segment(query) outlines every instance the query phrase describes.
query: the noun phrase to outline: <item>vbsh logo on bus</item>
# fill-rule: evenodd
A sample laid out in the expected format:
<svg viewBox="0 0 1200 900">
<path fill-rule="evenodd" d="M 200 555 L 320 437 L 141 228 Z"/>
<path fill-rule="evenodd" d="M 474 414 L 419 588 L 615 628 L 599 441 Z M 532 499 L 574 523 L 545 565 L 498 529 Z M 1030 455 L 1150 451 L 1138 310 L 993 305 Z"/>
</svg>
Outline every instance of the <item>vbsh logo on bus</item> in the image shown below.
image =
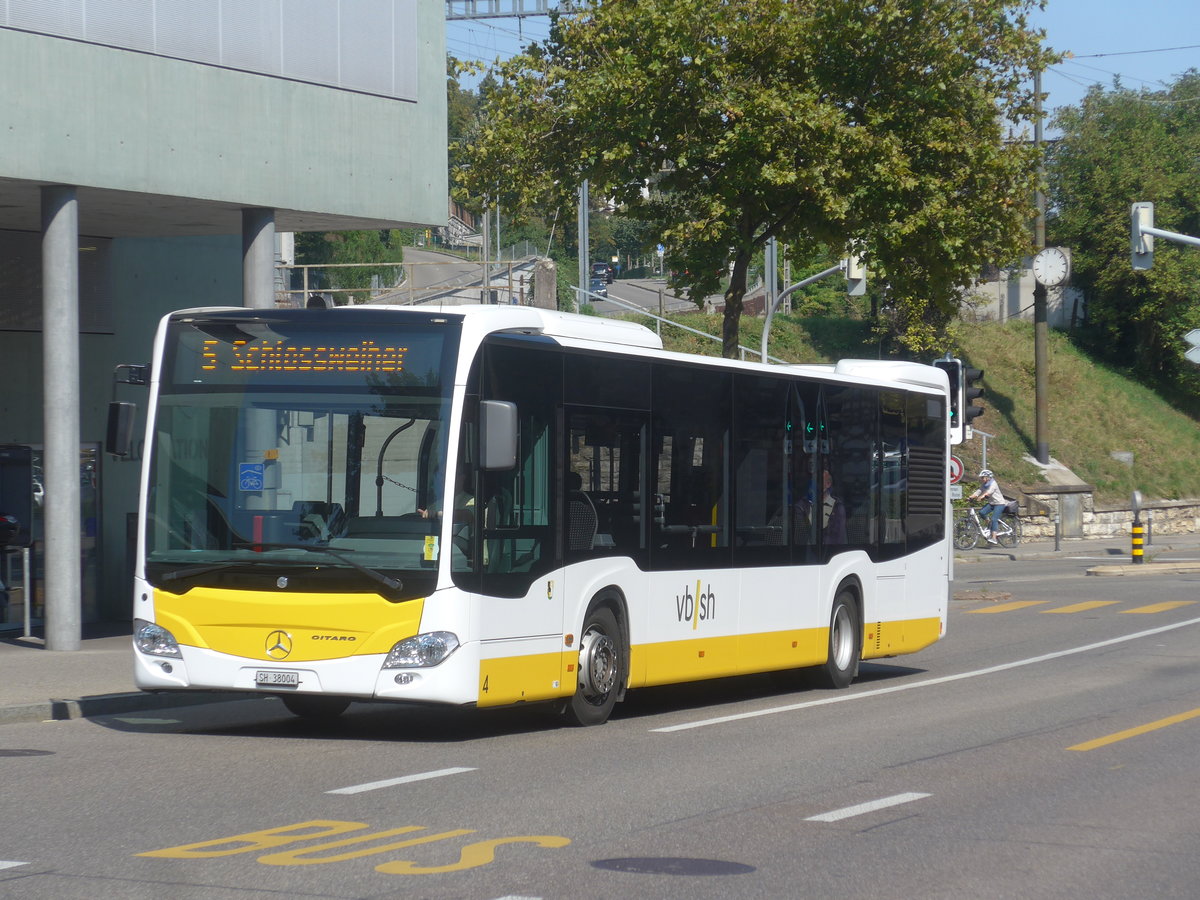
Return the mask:
<svg viewBox="0 0 1200 900">
<path fill-rule="evenodd" d="M 702 590 L 702 583 L 699 579 L 695 583 L 694 593 L 690 584 L 685 586 L 681 594 L 677 594 L 675 600 L 676 604 L 677 618 L 680 623 L 689 622 L 693 630 L 697 629 L 700 621 L 714 620 L 716 616 L 716 595 L 710 584 L 706 590 Z"/>
</svg>

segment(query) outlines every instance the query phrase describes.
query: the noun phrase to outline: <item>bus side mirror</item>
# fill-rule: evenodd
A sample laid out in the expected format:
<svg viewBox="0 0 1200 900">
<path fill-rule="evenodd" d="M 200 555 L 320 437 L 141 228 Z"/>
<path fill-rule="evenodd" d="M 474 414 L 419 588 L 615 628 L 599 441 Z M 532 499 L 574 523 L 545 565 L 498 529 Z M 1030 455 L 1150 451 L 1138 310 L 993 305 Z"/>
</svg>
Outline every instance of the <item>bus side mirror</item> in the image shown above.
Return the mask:
<svg viewBox="0 0 1200 900">
<path fill-rule="evenodd" d="M 507 470 L 515 467 L 517 460 L 517 443 L 518 429 L 516 404 L 508 401 L 481 401 L 480 406 L 480 430 L 482 437 L 481 468 L 485 470 Z"/>
<path fill-rule="evenodd" d="M 113 401 L 109 404 L 105 446 L 106 452 L 117 457 L 127 457 L 130 453 L 136 409 L 136 404 L 128 402 Z"/>
</svg>

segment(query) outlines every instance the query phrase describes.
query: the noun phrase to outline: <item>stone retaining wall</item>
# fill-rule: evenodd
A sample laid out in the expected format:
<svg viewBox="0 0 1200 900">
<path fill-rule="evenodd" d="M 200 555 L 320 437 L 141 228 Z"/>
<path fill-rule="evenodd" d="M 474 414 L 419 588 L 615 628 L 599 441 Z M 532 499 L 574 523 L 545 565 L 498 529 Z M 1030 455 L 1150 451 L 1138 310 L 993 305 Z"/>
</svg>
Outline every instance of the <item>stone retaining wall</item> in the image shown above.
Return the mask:
<svg viewBox="0 0 1200 900">
<path fill-rule="evenodd" d="M 1019 491 L 1023 538 L 1054 538 L 1057 518 L 1061 518 L 1062 538 L 1100 538 L 1130 534 L 1134 516 L 1132 506 L 1096 507 L 1092 485 L 1040 485 Z M 1171 501 L 1144 501 L 1139 515 L 1143 526 L 1156 535 L 1200 533 L 1200 499 Z"/>
</svg>

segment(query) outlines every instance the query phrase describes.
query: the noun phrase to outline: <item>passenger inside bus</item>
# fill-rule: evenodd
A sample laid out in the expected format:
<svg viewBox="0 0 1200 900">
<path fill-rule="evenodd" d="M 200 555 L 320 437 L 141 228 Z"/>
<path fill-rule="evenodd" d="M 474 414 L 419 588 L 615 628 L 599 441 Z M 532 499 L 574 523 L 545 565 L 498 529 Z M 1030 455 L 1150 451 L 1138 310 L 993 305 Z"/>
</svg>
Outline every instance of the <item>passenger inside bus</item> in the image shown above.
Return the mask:
<svg viewBox="0 0 1200 900">
<path fill-rule="evenodd" d="M 807 496 L 799 502 L 798 507 L 803 516 L 811 523 L 814 504 L 822 510 L 822 522 L 825 544 L 846 544 L 846 518 L 845 505 L 839 496 L 833 491 L 833 476 L 826 466 L 822 476 L 823 487 L 821 497 L 818 502 L 815 496 L 815 491 L 811 485 Z"/>
<path fill-rule="evenodd" d="M 452 506 L 453 521 L 460 523 L 473 523 L 475 516 L 475 499 L 470 490 L 469 473 L 466 468 L 461 467 L 455 478 L 456 489 Z M 424 519 L 440 519 L 443 515 L 441 498 L 437 497 L 427 508 L 418 508 L 417 513 Z"/>
</svg>

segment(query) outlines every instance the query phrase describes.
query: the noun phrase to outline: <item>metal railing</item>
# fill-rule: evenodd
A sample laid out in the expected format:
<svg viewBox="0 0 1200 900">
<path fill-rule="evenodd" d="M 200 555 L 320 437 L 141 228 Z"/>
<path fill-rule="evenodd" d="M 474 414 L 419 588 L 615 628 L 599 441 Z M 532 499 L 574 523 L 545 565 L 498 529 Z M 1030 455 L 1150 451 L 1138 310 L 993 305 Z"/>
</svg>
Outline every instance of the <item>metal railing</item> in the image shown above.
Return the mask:
<svg viewBox="0 0 1200 900">
<path fill-rule="evenodd" d="M 457 300 L 464 303 L 499 302 L 491 295 L 504 295 L 508 302 L 521 303 L 531 291 L 531 279 L 525 269 L 534 260 L 532 255 L 522 258 L 514 254 L 525 247 L 519 243 L 506 251 L 507 261 L 492 259 L 485 267 L 480 261 L 464 260 L 329 264 L 281 265 L 276 267 L 279 274 L 277 284 L 286 285 L 293 284 L 298 273 L 299 287 L 276 287 L 277 306 L 296 308 L 339 298 L 350 298 L 343 303 L 377 305 L 418 305 L 436 300 Z M 339 273 L 364 269 L 378 270 L 372 274 L 371 284 L 345 285 L 345 278 L 338 278 Z"/>
<path fill-rule="evenodd" d="M 602 296 L 575 286 L 571 286 L 579 298 L 579 303 L 583 302 L 583 297 L 587 297 L 595 301 L 606 301 L 617 305 L 655 321 L 661 338 L 661 325 L 666 324 L 707 339 L 715 341 L 723 345 L 723 338 L 682 324 L 662 316 L 657 315 L 644 308 L 610 296 Z M 745 361 L 748 353 L 756 356 L 760 356 L 760 351 L 738 344 L 739 359 Z M 767 355 L 767 361 L 783 364 L 790 364 L 789 361 Z"/>
</svg>

